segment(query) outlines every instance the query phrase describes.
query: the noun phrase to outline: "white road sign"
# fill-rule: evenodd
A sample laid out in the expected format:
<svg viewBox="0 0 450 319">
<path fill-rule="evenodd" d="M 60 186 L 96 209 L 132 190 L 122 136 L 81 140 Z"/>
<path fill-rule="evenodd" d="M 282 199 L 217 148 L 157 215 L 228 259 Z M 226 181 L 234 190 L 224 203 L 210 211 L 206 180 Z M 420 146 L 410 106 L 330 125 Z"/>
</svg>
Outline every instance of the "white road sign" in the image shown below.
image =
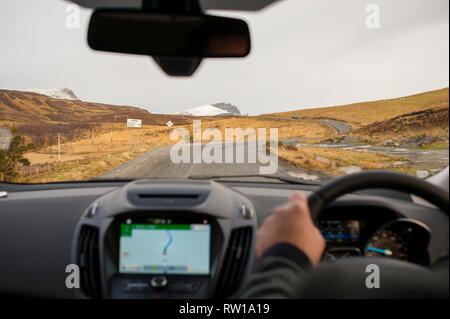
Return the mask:
<svg viewBox="0 0 450 319">
<path fill-rule="evenodd" d="M 142 120 L 138 119 L 127 119 L 127 127 L 130 128 L 141 128 L 142 124 Z"/>
<path fill-rule="evenodd" d="M 167 123 L 168 128 L 169 127 L 173 126 L 173 123 L 169 120 Z"/>
</svg>

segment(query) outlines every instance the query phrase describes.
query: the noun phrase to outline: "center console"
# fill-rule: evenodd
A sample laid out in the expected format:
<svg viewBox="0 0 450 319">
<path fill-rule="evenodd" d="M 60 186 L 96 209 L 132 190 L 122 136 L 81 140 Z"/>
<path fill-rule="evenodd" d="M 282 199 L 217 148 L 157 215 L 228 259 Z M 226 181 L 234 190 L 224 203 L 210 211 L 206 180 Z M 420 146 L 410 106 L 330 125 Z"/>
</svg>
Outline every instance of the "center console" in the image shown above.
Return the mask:
<svg viewBox="0 0 450 319">
<path fill-rule="evenodd" d="M 106 298 L 196 298 L 229 297 L 236 292 L 251 263 L 253 257 L 252 244 L 257 222 L 253 205 L 248 199 L 236 192 L 214 182 L 144 182 L 140 181 L 131 183 L 121 189 L 106 195 L 92 204 L 80 221 L 74 237 L 73 250 L 73 261 L 79 265 L 82 278 L 80 292 L 83 297 Z"/>
</svg>

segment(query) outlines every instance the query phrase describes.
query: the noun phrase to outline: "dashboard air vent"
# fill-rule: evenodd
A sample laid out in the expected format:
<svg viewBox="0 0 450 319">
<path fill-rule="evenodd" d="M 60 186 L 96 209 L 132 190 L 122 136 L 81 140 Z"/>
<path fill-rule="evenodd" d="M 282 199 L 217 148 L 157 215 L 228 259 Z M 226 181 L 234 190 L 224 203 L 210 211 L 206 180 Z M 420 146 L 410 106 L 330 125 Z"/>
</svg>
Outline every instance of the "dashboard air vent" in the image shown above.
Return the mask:
<svg viewBox="0 0 450 319">
<path fill-rule="evenodd" d="M 230 238 L 228 244 L 224 261 L 218 283 L 216 293 L 216 298 L 226 298 L 231 296 L 238 289 L 244 274 L 249 255 L 252 238 L 252 227 L 241 227 L 233 230 Z"/>
<path fill-rule="evenodd" d="M 79 236 L 77 252 L 78 254 L 78 264 L 80 268 L 80 274 L 81 288 L 86 296 L 90 298 L 101 298 L 100 270 L 99 247 L 99 231 L 96 227 L 86 226 L 82 226 Z"/>
</svg>

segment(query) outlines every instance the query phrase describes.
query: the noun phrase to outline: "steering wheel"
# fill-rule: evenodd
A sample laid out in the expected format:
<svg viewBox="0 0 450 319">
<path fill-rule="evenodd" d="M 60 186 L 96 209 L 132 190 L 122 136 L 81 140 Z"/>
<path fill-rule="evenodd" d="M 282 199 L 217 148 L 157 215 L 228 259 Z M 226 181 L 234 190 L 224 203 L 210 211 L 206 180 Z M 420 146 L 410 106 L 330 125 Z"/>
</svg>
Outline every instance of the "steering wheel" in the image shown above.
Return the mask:
<svg viewBox="0 0 450 319">
<path fill-rule="evenodd" d="M 338 260 L 332 263 L 322 263 L 311 272 L 303 286 L 302 296 L 306 298 L 449 298 L 449 270 L 448 255 L 429 268 L 408 262 L 387 258 L 378 258 L 356 257 Z M 373 188 L 382 188 L 407 192 L 418 196 L 428 201 L 436 206 L 448 216 L 449 212 L 449 194 L 434 185 L 420 179 L 400 173 L 379 171 L 369 171 L 360 173 L 348 175 L 331 181 L 309 196 L 308 200 L 313 221 L 317 222 L 320 213 L 323 208 L 337 198 L 347 193 L 359 190 Z"/>
</svg>

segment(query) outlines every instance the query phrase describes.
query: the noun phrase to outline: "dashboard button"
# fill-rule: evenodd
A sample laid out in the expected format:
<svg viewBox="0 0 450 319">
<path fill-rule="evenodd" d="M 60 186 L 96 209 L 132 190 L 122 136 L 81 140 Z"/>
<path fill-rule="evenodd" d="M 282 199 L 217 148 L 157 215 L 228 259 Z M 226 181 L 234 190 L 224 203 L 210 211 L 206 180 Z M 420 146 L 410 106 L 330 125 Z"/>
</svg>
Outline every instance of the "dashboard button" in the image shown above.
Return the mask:
<svg viewBox="0 0 450 319">
<path fill-rule="evenodd" d="M 162 288 L 166 286 L 168 282 L 166 277 L 164 276 L 156 276 L 151 279 L 150 283 L 153 288 Z"/>
</svg>

